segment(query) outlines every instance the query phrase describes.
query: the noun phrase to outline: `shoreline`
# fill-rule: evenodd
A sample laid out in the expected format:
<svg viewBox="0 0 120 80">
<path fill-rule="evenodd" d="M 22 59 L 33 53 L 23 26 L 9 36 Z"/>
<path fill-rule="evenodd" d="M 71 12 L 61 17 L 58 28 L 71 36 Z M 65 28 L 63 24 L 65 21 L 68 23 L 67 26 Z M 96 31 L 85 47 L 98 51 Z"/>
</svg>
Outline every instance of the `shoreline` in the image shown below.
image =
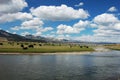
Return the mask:
<svg viewBox="0 0 120 80">
<path fill-rule="evenodd" d="M 83 51 L 81 52 L 60 52 L 46 53 L 25 53 L 13 52 L 14 53 L 8 52 L 10 53 L 6 52 L 0 52 L 0 55 L 78 55 L 89 54 L 95 51 Z"/>
</svg>

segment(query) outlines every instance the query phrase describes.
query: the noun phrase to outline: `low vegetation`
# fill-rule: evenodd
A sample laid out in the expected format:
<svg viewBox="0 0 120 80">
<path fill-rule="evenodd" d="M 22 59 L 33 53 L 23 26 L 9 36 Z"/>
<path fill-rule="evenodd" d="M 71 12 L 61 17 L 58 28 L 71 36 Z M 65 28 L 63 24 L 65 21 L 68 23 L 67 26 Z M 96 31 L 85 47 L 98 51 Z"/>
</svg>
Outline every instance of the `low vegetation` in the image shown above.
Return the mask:
<svg viewBox="0 0 120 80">
<path fill-rule="evenodd" d="M 120 44 L 113 44 L 109 45 L 105 45 L 105 47 L 113 50 L 120 50 Z"/>
<path fill-rule="evenodd" d="M 47 53 L 62 52 L 73 52 L 88 51 L 92 51 L 94 50 L 90 47 L 85 45 L 69 44 L 57 43 L 45 43 L 31 42 L 0 42 L 0 52 L 9 52 L 7 53 L 12 52 L 13 54 L 13 52 L 17 53 L 15 52 L 24 53 Z"/>
</svg>

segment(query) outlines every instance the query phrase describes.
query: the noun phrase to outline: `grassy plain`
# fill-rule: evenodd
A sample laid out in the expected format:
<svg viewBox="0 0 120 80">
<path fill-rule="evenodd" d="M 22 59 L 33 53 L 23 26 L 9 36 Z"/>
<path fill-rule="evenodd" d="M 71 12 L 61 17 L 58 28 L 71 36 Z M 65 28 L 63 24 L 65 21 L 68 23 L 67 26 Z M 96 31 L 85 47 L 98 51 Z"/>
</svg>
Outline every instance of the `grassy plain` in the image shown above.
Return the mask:
<svg viewBox="0 0 120 80">
<path fill-rule="evenodd" d="M 3 52 L 8 53 L 48 53 L 63 52 L 77 52 L 90 51 L 94 51 L 93 48 L 84 46 L 81 47 L 80 45 L 75 45 L 71 44 L 73 45 L 67 44 L 62 44 L 58 43 L 60 44 L 56 43 L 45 43 L 31 42 L 0 42 L 0 52 L 3 53 Z M 28 48 L 26 49 L 22 49 L 24 48 L 20 46 L 23 45 L 25 45 L 23 46 Z M 30 48 L 27 46 L 32 45 L 33 45 L 33 48 Z"/>
<path fill-rule="evenodd" d="M 110 45 L 105 45 L 105 47 L 113 50 L 120 50 L 120 44 L 114 44 Z"/>
</svg>

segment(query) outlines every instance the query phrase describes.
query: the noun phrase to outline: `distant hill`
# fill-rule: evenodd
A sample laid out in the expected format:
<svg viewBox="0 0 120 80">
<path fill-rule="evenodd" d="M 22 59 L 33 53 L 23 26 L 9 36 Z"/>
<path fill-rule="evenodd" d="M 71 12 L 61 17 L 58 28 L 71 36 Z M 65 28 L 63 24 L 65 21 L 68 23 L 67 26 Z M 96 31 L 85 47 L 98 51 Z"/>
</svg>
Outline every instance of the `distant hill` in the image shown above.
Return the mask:
<svg viewBox="0 0 120 80">
<path fill-rule="evenodd" d="M 106 42 L 93 42 L 79 41 L 74 40 L 60 39 L 52 38 L 48 37 L 44 37 L 31 35 L 22 36 L 17 34 L 13 34 L 5 31 L 4 30 L 0 30 L 0 41 L 23 41 L 36 42 L 47 42 L 60 43 L 69 43 L 82 44 L 114 44 L 116 43 Z"/>
<path fill-rule="evenodd" d="M 41 40 L 29 39 L 23 36 L 17 35 L 19 34 L 14 34 L 7 32 L 3 30 L 0 30 L 0 39 L 3 40 L 3 39 L 9 41 L 33 41 L 46 42 L 45 40 Z"/>
</svg>

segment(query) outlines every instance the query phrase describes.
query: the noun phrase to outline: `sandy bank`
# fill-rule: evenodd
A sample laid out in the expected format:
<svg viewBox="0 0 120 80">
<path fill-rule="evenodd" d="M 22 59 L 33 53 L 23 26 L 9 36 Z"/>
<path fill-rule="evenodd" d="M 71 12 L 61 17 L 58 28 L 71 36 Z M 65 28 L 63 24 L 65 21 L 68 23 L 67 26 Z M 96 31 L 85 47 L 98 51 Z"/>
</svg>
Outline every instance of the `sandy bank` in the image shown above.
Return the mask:
<svg viewBox="0 0 120 80">
<path fill-rule="evenodd" d="M 87 51 L 85 52 L 62 52 L 50 53 L 16 53 L 18 52 L 14 53 L 3 53 L 5 52 L 1 53 L 0 54 L 1 55 L 70 55 L 68 54 L 73 55 L 71 54 L 76 55 L 91 54 L 89 53 L 92 53 Z"/>
</svg>

